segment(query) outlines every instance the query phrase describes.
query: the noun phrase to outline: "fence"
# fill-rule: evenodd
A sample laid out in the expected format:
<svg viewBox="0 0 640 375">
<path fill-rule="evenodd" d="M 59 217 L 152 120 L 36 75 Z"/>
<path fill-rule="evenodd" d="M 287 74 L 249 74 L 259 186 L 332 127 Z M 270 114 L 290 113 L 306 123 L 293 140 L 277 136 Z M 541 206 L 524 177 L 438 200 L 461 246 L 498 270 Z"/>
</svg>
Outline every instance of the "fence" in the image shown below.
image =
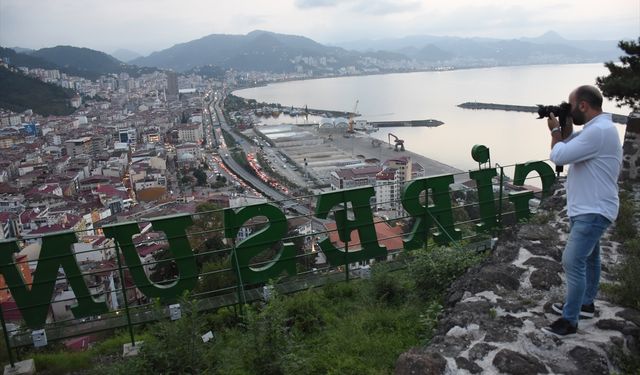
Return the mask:
<svg viewBox="0 0 640 375">
<path fill-rule="evenodd" d="M 493 236 L 505 225 L 529 218 L 531 202 L 548 194 L 555 179 L 553 169 L 544 161 L 491 167 L 481 148 L 475 150 L 480 169 L 467 173 L 473 187 L 453 181 L 466 179 L 467 174 L 433 176 L 398 182 L 390 188 L 389 201 L 376 201 L 374 186 L 365 186 L 237 208 L 221 209 L 202 204 L 196 213 L 154 218 L 102 226 L 95 229 L 61 232 L 39 237 L 26 237 L 0 242 L 0 297 L 0 315 L 4 337 L 11 364 L 15 362 L 12 349 L 126 327 L 135 346 L 134 326 L 151 322 L 171 315 L 170 307 L 186 290 L 200 300 L 201 309 L 210 310 L 232 305 L 241 311 L 243 304 L 266 298 L 271 283 L 282 293 L 289 293 L 334 281 L 366 276 L 370 262 L 389 261 L 413 249 L 435 246 L 490 248 Z M 82 251 L 78 246 L 88 234 L 106 237 L 101 246 Z M 157 299 L 165 307 L 162 314 L 152 307 Z M 39 254 L 25 254 L 25 248 L 39 248 Z M 526 183 L 535 184 L 542 189 L 526 189 Z M 514 177 L 510 183 L 508 176 L 511 169 Z M 280 207 L 287 207 L 288 217 Z"/>
</svg>

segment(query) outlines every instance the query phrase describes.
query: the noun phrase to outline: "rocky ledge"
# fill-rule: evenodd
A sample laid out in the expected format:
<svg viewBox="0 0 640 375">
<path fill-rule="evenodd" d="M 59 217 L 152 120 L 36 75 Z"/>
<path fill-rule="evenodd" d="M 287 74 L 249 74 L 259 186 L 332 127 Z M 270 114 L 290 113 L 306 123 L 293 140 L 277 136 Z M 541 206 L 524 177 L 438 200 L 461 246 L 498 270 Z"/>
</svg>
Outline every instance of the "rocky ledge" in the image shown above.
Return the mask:
<svg viewBox="0 0 640 375">
<path fill-rule="evenodd" d="M 504 231 L 488 260 L 481 265 L 471 269 L 451 286 L 445 300 L 445 310 L 435 335 L 427 347 L 414 348 L 398 357 L 395 374 L 463 374 L 496 373 L 519 374 L 606 374 L 617 371 L 612 357 L 622 350 L 640 353 L 640 312 L 609 303 L 601 293 L 595 303 L 597 311 L 595 318 L 580 321 L 577 335 L 562 339 L 542 333 L 541 328 L 558 318 L 551 310 L 552 302 L 563 302 L 564 278 L 561 263 L 562 252 L 567 238 L 568 224 L 565 207 L 566 203 L 564 190 L 557 190 L 553 197 L 545 200 L 537 215 L 546 215 L 551 218 L 546 224 L 523 224 Z M 610 240 L 611 228 L 601 242 L 602 282 L 608 281 L 610 267 L 619 261 L 619 243 Z"/>
</svg>

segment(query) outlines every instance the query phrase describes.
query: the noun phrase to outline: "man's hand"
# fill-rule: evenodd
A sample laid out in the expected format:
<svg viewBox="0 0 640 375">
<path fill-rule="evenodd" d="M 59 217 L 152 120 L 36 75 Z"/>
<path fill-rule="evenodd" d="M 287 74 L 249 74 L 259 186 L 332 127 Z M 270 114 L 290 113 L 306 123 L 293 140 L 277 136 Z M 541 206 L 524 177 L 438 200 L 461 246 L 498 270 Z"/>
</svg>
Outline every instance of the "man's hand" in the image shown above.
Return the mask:
<svg viewBox="0 0 640 375">
<path fill-rule="evenodd" d="M 560 127 L 560 125 L 559 121 L 552 112 L 549 114 L 548 120 L 547 118 L 548 127 L 550 131 L 556 128 Z"/>
</svg>

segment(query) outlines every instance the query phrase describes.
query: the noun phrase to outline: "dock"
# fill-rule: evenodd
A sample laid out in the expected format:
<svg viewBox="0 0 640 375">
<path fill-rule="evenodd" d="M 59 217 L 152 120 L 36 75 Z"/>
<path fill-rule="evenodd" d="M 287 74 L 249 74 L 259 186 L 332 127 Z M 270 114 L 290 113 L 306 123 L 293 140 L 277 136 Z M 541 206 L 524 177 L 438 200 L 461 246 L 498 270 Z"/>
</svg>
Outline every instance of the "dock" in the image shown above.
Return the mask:
<svg viewBox="0 0 640 375">
<path fill-rule="evenodd" d="M 468 109 L 472 109 L 477 110 L 481 109 L 492 110 L 514 111 L 521 112 L 528 112 L 537 114 L 538 110 L 538 106 L 526 106 L 516 105 L 502 104 L 492 103 L 470 102 L 464 102 L 466 103 L 459 104 L 458 107 Z M 627 124 L 627 116 L 616 114 L 612 114 L 612 121 L 621 124 Z"/>
<path fill-rule="evenodd" d="M 369 122 L 370 125 L 377 128 L 390 127 L 436 127 L 444 124 L 444 122 L 438 120 L 432 119 L 426 119 L 426 120 L 392 121 Z"/>
</svg>

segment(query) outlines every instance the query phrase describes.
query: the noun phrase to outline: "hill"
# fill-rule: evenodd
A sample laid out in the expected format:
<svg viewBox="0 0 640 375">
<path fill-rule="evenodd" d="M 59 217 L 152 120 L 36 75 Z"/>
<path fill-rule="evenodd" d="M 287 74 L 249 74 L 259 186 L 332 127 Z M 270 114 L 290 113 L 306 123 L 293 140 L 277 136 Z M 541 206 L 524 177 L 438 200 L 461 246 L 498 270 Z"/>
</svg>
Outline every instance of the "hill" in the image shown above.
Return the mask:
<svg viewBox="0 0 640 375">
<path fill-rule="evenodd" d="M 295 72 L 302 70 L 317 73 L 345 73 L 355 68 L 359 71 L 386 71 L 438 66 L 467 67 L 556 63 L 576 63 L 599 62 L 614 59 L 618 56 L 617 41 L 576 41 L 566 39 L 554 32 L 548 32 L 536 38 L 507 39 L 416 36 L 378 40 L 361 40 L 333 46 L 324 45 L 302 36 L 289 35 L 257 30 L 244 35 L 213 34 L 196 40 L 175 45 L 167 49 L 155 52 L 148 56 L 135 59 L 132 63 L 143 66 L 151 66 L 183 72 L 192 71 L 198 67 L 210 65 L 223 69 L 265 71 L 279 73 Z"/>
<path fill-rule="evenodd" d="M 190 42 L 179 44 L 164 50 L 152 53 L 151 55 L 133 60 L 133 64 L 176 70 L 182 72 L 204 65 L 212 65 L 227 69 L 285 72 L 295 71 L 295 66 L 300 63 L 299 57 L 328 58 L 327 67 L 340 66 L 349 59 L 353 57 L 351 53 L 340 48 L 325 46 L 306 37 L 274 33 L 265 31 L 254 31 L 244 35 L 213 34 Z"/>
<path fill-rule="evenodd" d="M 136 66 L 126 64 L 103 52 L 90 49 L 70 46 L 55 46 L 57 47 L 45 48 L 33 52 L 31 55 L 59 66 L 61 70 L 68 74 L 83 77 L 94 80 L 103 75 L 113 73 L 127 73 L 135 77 L 141 74 L 154 71 L 156 69 L 146 68 L 140 68 Z"/>
<path fill-rule="evenodd" d="M 7 59 L 8 57 L 9 64 L 15 66 L 22 66 L 30 68 L 59 69 L 57 65 L 51 62 L 38 57 L 29 55 L 24 53 L 20 53 L 10 48 L 0 47 L 0 58 Z"/>
<path fill-rule="evenodd" d="M 34 112 L 44 116 L 53 115 L 69 115 L 75 111 L 70 105 L 69 99 L 75 95 L 73 91 L 56 86 L 5 68 L 0 68 L 0 108 L 7 109 L 17 112 L 21 112 L 27 109 L 32 109 Z"/>
</svg>

